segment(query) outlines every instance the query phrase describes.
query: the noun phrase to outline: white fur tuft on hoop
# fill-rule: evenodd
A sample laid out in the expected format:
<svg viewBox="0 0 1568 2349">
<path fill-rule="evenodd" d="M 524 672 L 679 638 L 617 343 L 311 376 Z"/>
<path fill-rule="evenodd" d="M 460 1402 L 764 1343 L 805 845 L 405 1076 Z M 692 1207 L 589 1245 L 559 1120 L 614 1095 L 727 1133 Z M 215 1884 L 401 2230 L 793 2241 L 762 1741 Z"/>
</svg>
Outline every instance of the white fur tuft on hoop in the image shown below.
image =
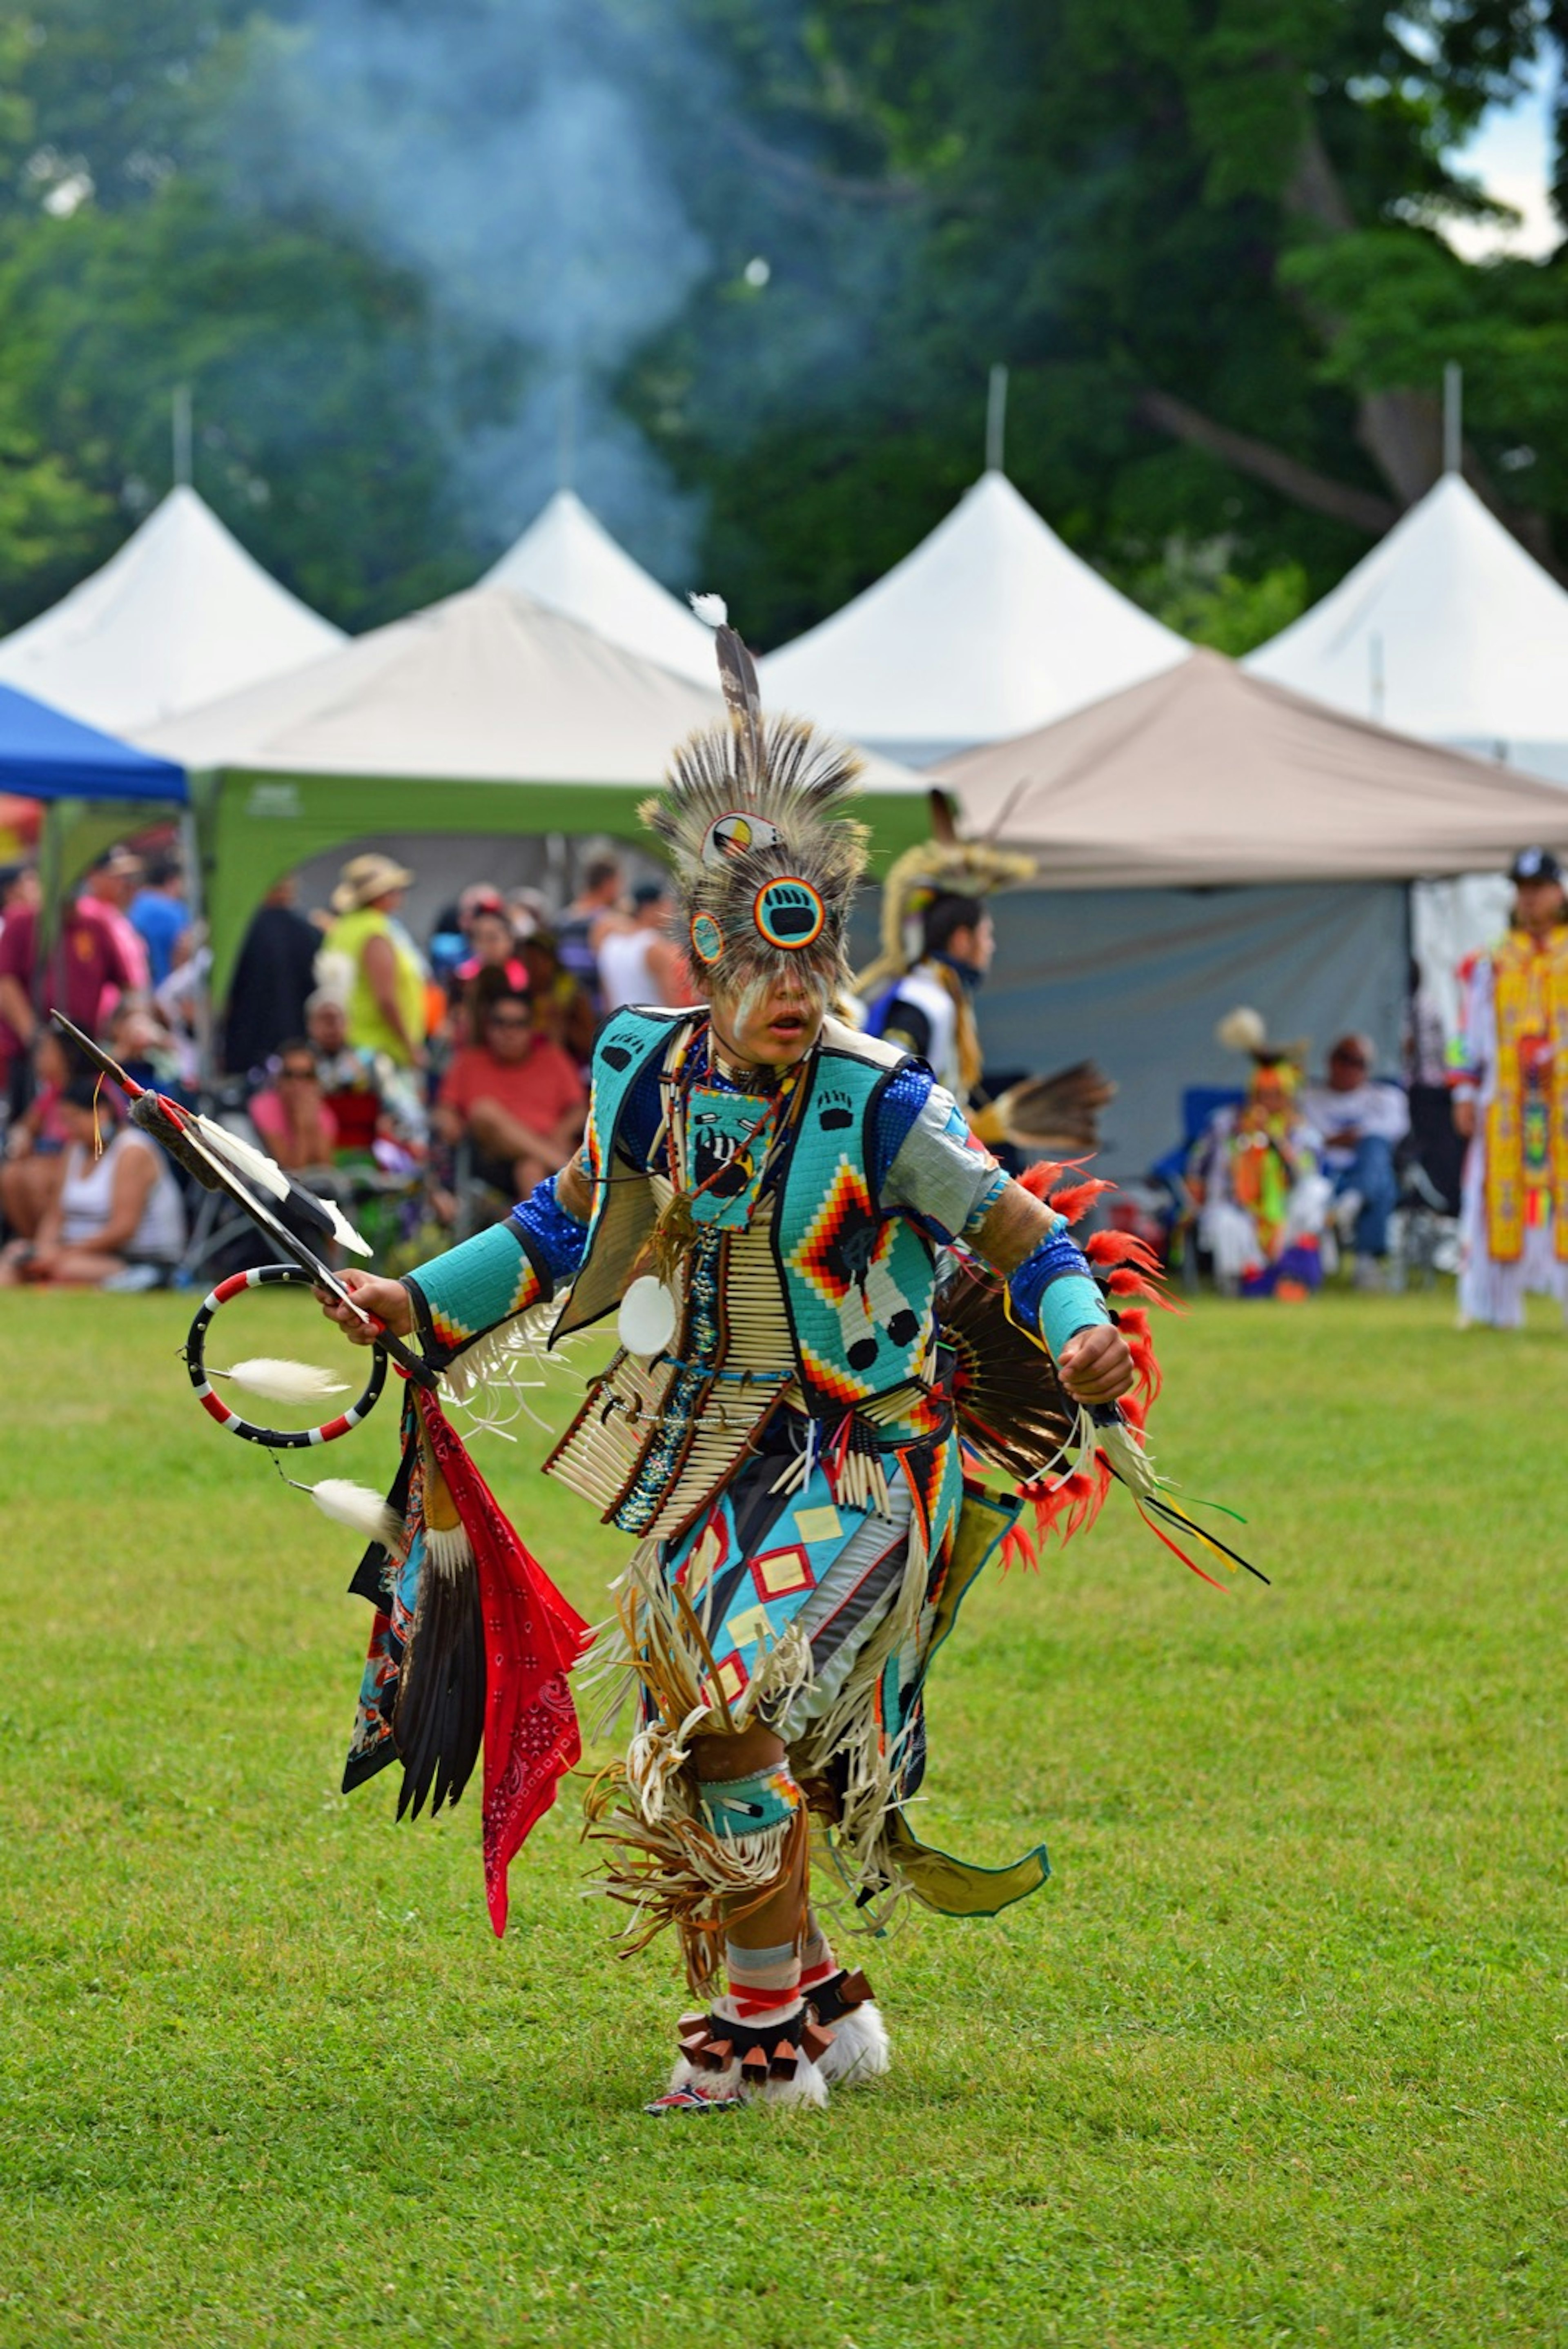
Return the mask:
<svg viewBox="0 0 1568 2349">
<path fill-rule="evenodd" d="M 244 1361 L 226 1370 L 211 1366 L 206 1375 L 213 1379 L 228 1379 L 249 1392 L 275 1402 L 296 1404 L 310 1404 L 349 1391 L 347 1385 L 318 1367 L 282 1359 L 258 1358 Z"/>
<path fill-rule="evenodd" d="M 702 624 L 714 630 L 727 625 L 728 617 L 727 605 L 723 597 L 715 595 L 692 593 L 689 599 L 693 614 Z"/>
<path fill-rule="evenodd" d="M 1223 1048 L 1241 1053 L 1255 1053 L 1262 1049 L 1267 1040 L 1267 1030 L 1262 1017 L 1252 1008 L 1242 1006 L 1231 1010 L 1216 1027 L 1216 1039 Z"/>
<path fill-rule="evenodd" d="M 367 1538 L 400 1556 L 403 1549 L 403 1526 L 398 1513 L 373 1489 L 342 1478 L 326 1478 L 311 1485 L 300 1485 L 327 1516 L 355 1530 Z"/>
</svg>

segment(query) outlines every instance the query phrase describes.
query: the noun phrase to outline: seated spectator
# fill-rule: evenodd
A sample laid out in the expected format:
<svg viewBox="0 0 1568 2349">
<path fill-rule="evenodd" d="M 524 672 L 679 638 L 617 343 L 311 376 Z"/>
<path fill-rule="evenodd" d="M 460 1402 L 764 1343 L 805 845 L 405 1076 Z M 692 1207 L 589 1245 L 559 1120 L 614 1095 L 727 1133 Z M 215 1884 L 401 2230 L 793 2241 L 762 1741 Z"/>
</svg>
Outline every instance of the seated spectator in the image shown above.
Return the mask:
<svg viewBox="0 0 1568 2349">
<path fill-rule="evenodd" d="M 183 1071 L 172 1036 L 155 1013 L 132 1000 L 119 1005 L 107 1022 L 103 1039 L 108 1051 L 137 1083 L 182 1096 L 183 1088 Z"/>
<path fill-rule="evenodd" d="M 1328 1056 L 1325 1083 L 1306 1087 L 1301 1097 L 1302 1113 L 1319 1136 L 1321 1163 L 1334 1195 L 1334 1220 L 1343 1237 L 1355 1247 L 1355 1285 L 1367 1289 L 1382 1287 L 1388 1246 L 1389 1219 L 1398 1195 L 1393 1154 L 1410 1130 L 1407 1096 L 1399 1085 L 1372 1077 L 1373 1048 L 1367 1037 L 1347 1033 L 1334 1044 Z"/>
<path fill-rule="evenodd" d="M 143 885 L 130 900 L 129 916 L 146 950 L 152 988 L 161 986 L 183 957 L 189 943 L 191 915 L 182 895 L 182 871 L 178 858 L 166 851 L 148 857 Z"/>
<path fill-rule="evenodd" d="M 421 1149 L 427 1137 L 428 1123 L 417 1080 L 372 1050 L 355 1048 L 348 1043 L 346 1014 L 340 999 L 326 988 L 312 994 L 306 1007 L 306 1031 L 317 1065 L 325 1100 L 337 1123 L 339 1153 L 369 1154 L 377 1138 L 394 1140 L 410 1149 Z"/>
<path fill-rule="evenodd" d="M 1229 1020 L 1220 1027 L 1221 1040 L 1251 1053 L 1254 1064 L 1246 1099 L 1240 1106 L 1218 1109 L 1193 1152 L 1189 1181 L 1199 1208 L 1199 1241 L 1212 1257 L 1217 1285 L 1229 1293 L 1299 1301 L 1321 1284 L 1320 1240 L 1328 1208 L 1328 1185 L 1316 1166 L 1316 1133 L 1302 1114 L 1298 1099 L 1299 1071 L 1287 1050 L 1269 1046 L 1261 1034 L 1242 1044 Z"/>
<path fill-rule="evenodd" d="M 265 1150 L 285 1172 L 295 1174 L 329 1167 L 340 1142 L 337 1116 L 325 1097 L 320 1072 L 311 1043 L 303 1039 L 292 1039 L 280 1047 L 275 1081 L 251 1096 L 247 1111 Z"/>
<path fill-rule="evenodd" d="M 0 1164 L 0 1212 L 11 1237 L 34 1238 L 43 1216 L 57 1192 L 67 1136 L 60 1114 L 61 1095 L 71 1076 L 82 1072 L 75 1055 L 56 1029 L 40 1028 L 32 1049 L 32 1098 L 26 1109 L 12 1121 L 5 1136 L 4 1163 Z"/>
<path fill-rule="evenodd" d="M 178 1263 L 185 1243 L 185 1215 L 180 1191 L 167 1160 L 154 1141 L 122 1118 L 113 1093 L 89 1075 L 71 1079 L 61 1096 L 60 1113 L 67 1136 L 58 1190 L 41 1217 L 34 1238 L 14 1240 L 0 1251 L 0 1286 L 99 1286 L 140 1268 L 165 1275 Z M 96 1141 L 106 1129 L 109 1137 L 99 1154 Z"/>
<path fill-rule="evenodd" d="M 536 1182 L 564 1165 L 580 1139 L 587 1097 L 578 1070 L 561 1048 L 534 1027 L 526 998 L 512 994 L 487 1006 L 483 1043 L 460 1050 L 441 1082 L 435 1116 L 438 1130 L 451 1143 L 466 1136 L 473 1145 L 482 1178 L 514 1196 L 524 1196 Z"/>
</svg>

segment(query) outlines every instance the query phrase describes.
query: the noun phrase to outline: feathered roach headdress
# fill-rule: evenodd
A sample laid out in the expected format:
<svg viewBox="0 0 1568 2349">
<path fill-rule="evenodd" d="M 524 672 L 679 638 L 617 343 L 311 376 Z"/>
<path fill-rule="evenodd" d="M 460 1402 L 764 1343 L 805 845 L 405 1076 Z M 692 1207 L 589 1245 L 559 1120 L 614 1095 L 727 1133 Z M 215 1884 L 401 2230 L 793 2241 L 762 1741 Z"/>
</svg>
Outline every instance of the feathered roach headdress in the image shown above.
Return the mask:
<svg viewBox="0 0 1568 2349">
<path fill-rule="evenodd" d="M 882 887 L 881 954 L 874 964 L 856 978 L 857 991 L 868 997 L 904 976 L 921 960 L 924 950 L 924 918 L 930 906 L 944 895 L 983 896 L 1003 885 L 1029 881 L 1039 872 L 1035 858 L 1018 852 L 997 848 L 987 841 L 965 841 L 956 834 L 943 793 L 930 792 L 933 837 L 909 849 L 890 865 Z"/>
<path fill-rule="evenodd" d="M 763 719 L 755 664 L 717 597 L 692 597 L 697 615 L 716 630 L 716 648 L 728 719 L 697 730 L 672 754 L 665 794 L 643 802 L 639 816 L 669 844 L 695 968 L 728 993 L 803 967 L 833 990 L 846 978 L 844 941 L 849 905 L 866 863 L 867 830 L 837 813 L 855 792 L 860 762 L 854 753 L 794 718 Z"/>
<path fill-rule="evenodd" d="M 1293 1093 L 1300 1083 L 1308 1049 L 1305 1038 L 1278 1043 L 1269 1040 L 1265 1020 L 1254 1009 L 1242 1006 L 1227 1014 L 1216 1026 L 1216 1039 L 1224 1048 L 1249 1056 L 1254 1063 L 1254 1078 L 1267 1071 L 1288 1092 Z"/>
</svg>

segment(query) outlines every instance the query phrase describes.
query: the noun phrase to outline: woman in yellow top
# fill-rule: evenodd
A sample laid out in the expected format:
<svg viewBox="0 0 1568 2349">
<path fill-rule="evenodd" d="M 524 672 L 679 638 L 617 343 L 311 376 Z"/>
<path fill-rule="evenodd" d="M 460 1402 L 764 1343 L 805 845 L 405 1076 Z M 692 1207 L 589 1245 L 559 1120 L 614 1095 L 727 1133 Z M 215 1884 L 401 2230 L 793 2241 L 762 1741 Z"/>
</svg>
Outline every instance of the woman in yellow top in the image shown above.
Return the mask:
<svg viewBox="0 0 1568 2349">
<path fill-rule="evenodd" d="M 345 1008 L 349 1045 L 386 1053 L 400 1068 L 422 1067 L 425 1063 L 426 1015 L 423 967 L 410 937 L 395 916 L 413 874 L 380 854 L 367 854 L 346 863 L 330 902 L 337 917 L 327 935 L 324 951 L 351 970 Z"/>
</svg>

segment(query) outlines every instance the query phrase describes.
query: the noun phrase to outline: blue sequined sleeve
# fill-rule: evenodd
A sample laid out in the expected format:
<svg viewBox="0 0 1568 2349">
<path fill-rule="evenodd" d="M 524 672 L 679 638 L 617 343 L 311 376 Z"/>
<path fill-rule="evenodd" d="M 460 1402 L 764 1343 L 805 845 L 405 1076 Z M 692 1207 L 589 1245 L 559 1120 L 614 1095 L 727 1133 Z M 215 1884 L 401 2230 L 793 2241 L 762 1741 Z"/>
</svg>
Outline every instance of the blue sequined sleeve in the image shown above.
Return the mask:
<svg viewBox="0 0 1568 2349">
<path fill-rule="evenodd" d="M 527 1200 L 518 1203 L 507 1219 L 524 1252 L 540 1276 L 543 1295 L 548 1297 L 565 1281 L 574 1278 L 580 1266 L 589 1226 L 570 1215 L 558 1200 L 556 1189 L 558 1175 L 551 1174 L 538 1183 Z"/>
</svg>

